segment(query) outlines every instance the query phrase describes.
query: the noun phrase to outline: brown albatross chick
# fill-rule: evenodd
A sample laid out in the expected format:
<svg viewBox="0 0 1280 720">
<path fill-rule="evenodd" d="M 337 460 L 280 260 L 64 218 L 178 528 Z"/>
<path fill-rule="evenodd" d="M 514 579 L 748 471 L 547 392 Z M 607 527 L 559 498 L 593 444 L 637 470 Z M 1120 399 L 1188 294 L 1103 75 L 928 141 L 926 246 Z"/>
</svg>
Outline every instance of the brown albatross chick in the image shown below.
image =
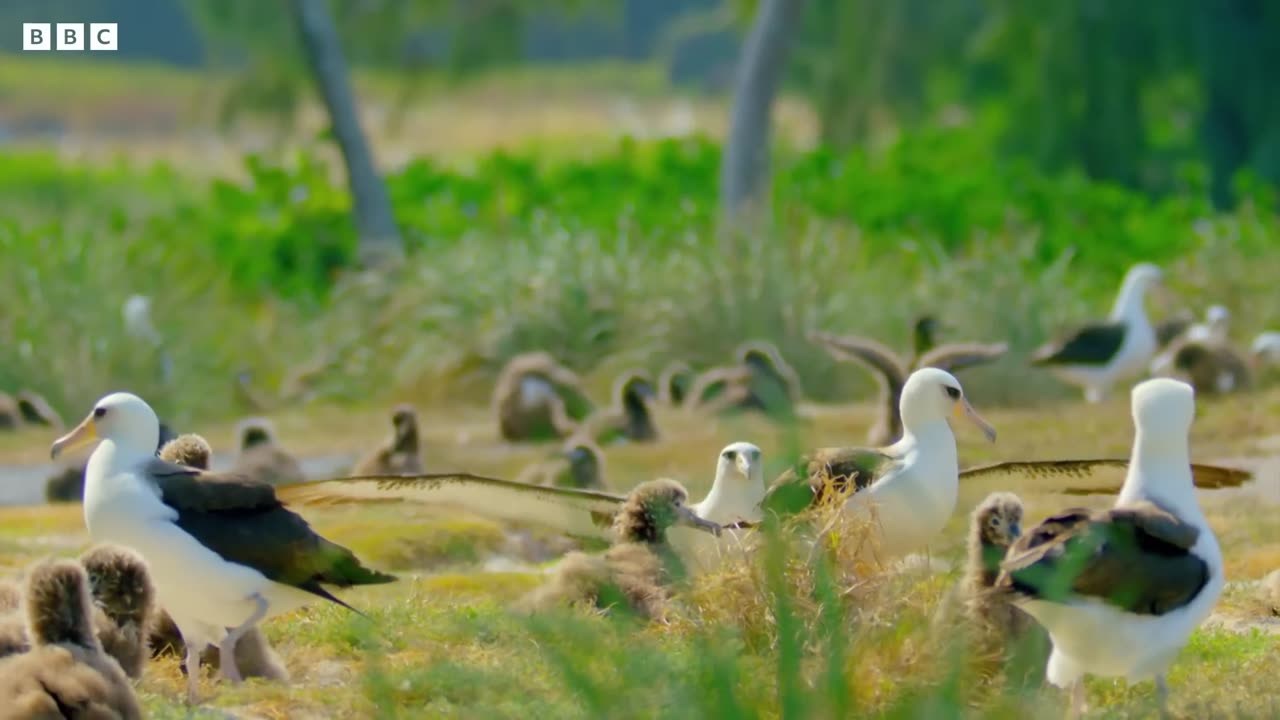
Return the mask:
<svg viewBox="0 0 1280 720">
<path fill-rule="evenodd" d="M 557 458 L 531 465 L 521 472 L 516 481 L 530 484 L 596 490 L 609 490 L 604 478 L 604 459 L 602 453 L 598 447 L 586 440 L 570 440 L 557 454 Z"/>
<path fill-rule="evenodd" d="M 665 617 L 671 594 L 671 586 L 685 578 L 685 570 L 677 555 L 667 543 L 667 530 L 678 523 L 719 535 L 720 526 L 697 516 L 687 504 L 687 490 L 676 481 L 663 478 L 641 484 L 632 491 L 614 519 L 614 532 L 618 542 L 603 554 L 591 555 L 576 552 L 566 555 L 547 584 L 533 591 L 517 604 L 526 611 L 538 611 L 565 605 L 580 605 L 607 611 L 619 607 L 646 619 L 661 619 Z"/>
<path fill-rule="evenodd" d="M 244 475 L 254 480 L 274 485 L 302 482 L 306 479 L 298 461 L 278 444 L 272 423 L 264 418 L 250 418 L 241 423 L 239 433 L 241 439 L 240 452 L 235 463 L 234 472 Z"/>
<path fill-rule="evenodd" d="M 44 561 L 32 569 L 28 576 L 25 607 L 32 650 L 0 660 L 0 718 L 59 718 L 74 717 L 130 720 L 142 718 L 142 712 L 128 678 L 117 661 L 105 653 L 94 631 L 88 582 L 84 569 L 72 560 Z"/>
<path fill-rule="evenodd" d="M 411 405 L 402 404 L 396 407 L 392 415 L 393 434 L 391 438 L 372 453 L 357 463 L 351 471 L 351 475 L 378 475 L 419 474 L 424 472 L 424 467 L 420 454 L 420 445 L 416 410 Z"/>
<path fill-rule="evenodd" d="M 510 359 L 501 371 L 495 385 L 492 403 L 500 435 L 508 441 L 544 441 L 566 437 L 574 431 L 577 423 L 588 415 L 593 408 L 582 388 L 578 376 L 545 352 L 532 352 L 518 355 Z"/>
<path fill-rule="evenodd" d="M 915 370 L 922 367 L 933 367 L 952 372 L 997 360 L 1008 351 L 1008 343 L 951 343 L 936 345 L 937 320 L 932 315 L 924 315 L 916 319 L 912 326 L 913 346 L 911 356 L 903 357 L 884 345 L 870 338 L 855 336 L 839 336 L 824 332 L 813 332 L 809 338 L 823 346 L 832 357 L 838 360 L 855 362 L 873 371 L 881 388 L 879 417 L 868 433 L 868 442 L 876 446 L 892 444 L 902 436 L 902 421 L 900 411 L 900 397 L 907 377 Z"/>
<path fill-rule="evenodd" d="M 148 625 L 155 610 L 155 594 L 146 565 L 141 556 L 123 547 L 100 544 L 81 557 L 80 561 L 87 574 L 95 606 L 94 621 L 97 636 L 105 652 L 116 660 L 127 675 L 133 678 L 141 677 L 149 652 L 147 640 Z"/>
<path fill-rule="evenodd" d="M 594 414 L 585 421 L 574 436 L 590 438 L 602 445 L 620 441 L 643 442 L 654 442 L 658 436 L 648 404 L 655 394 L 651 381 L 637 370 L 621 374 L 615 382 L 613 394 L 614 400 L 612 407 Z"/>
<path fill-rule="evenodd" d="M 270 645 L 260 627 L 253 627 L 237 643 L 235 649 L 236 662 L 243 677 L 259 677 L 282 682 L 289 681 L 289 674 L 282 660 Z M 159 453 L 160 459 L 200 470 L 208 470 L 212 459 L 212 449 L 204 438 L 196 434 L 184 434 L 166 443 Z M 152 658 L 172 654 L 185 659 L 185 644 L 177 627 L 165 611 L 157 609 L 149 622 L 148 641 Z M 220 669 L 220 654 L 211 645 L 201 653 L 201 662 L 216 669 Z M 184 659 L 181 669 L 187 671 Z"/>
<path fill-rule="evenodd" d="M 1247 359 L 1229 345 L 1205 340 L 1191 339 L 1181 339 L 1174 342 L 1167 351 L 1170 355 L 1172 374 L 1182 377 L 1189 382 L 1198 394 L 1209 395 L 1226 394 L 1248 389 L 1252 383 L 1252 376 Z"/>
</svg>

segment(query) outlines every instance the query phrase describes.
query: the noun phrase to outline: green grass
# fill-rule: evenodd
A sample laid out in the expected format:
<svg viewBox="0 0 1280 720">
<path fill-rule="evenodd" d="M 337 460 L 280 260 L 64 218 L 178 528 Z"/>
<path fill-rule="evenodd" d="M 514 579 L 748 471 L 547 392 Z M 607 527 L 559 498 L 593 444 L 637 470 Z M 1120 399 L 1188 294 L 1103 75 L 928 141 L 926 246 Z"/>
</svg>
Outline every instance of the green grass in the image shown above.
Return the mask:
<svg viewBox="0 0 1280 720">
<path fill-rule="evenodd" d="M 527 717 L 529 713 L 570 718 L 1049 717 L 1065 710 L 1065 695 L 1053 689 L 1013 692 L 985 664 L 966 655 L 952 626 L 935 624 L 934 614 L 956 575 L 944 570 L 877 571 L 846 561 L 853 539 L 840 529 L 830 565 L 808 563 L 811 552 L 776 542 L 758 555 L 699 578 L 682 594 L 669 624 L 650 624 L 570 610 L 527 618 L 507 608 L 541 581 L 537 572 L 485 572 L 484 562 L 512 548 L 497 541 L 506 530 L 486 520 L 439 508 L 381 505 L 301 509 L 320 532 L 357 550 L 369 563 L 401 574 L 399 583 L 344 592 L 343 598 L 370 616 L 369 622 L 333 605 L 320 605 L 270 621 L 265 629 L 295 678 L 289 687 L 255 681 L 239 688 L 205 681 L 208 709 L 258 717 Z M 1272 620 L 1277 609 L 1249 583 L 1280 565 L 1280 541 L 1260 489 L 1201 493 L 1201 501 L 1222 545 L 1231 586 L 1215 611 L 1245 630 L 1207 627 L 1196 632 L 1170 672 L 1175 717 L 1271 716 L 1271 680 L 1280 669 L 1280 650 L 1273 635 L 1246 629 Z M 985 408 L 980 394 L 972 398 L 1001 432 L 994 446 L 963 430 L 958 434 L 962 461 L 1123 452 L 1132 438 L 1125 397 L 1098 406 L 1062 405 L 1054 412 Z M 711 420 L 660 415 L 664 438 L 656 446 L 612 448 L 607 457 L 610 481 L 622 490 L 657 474 L 685 479 L 695 497 L 706 491 L 716 447 L 746 437 L 761 445 L 774 472 L 785 460 L 791 433 L 758 421 Z M 46 554 L 73 555 L 87 545 L 77 507 L 0 509 L 0 566 L 16 571 Z M 1280 415 L 1280 390 L 1201 403 L 1192 438 L 1194 460 L 1258 455 L 1261 432 L 1237 436 L 1243 417 L 1265 429 Z M 1111 499 L 1068 497 L 1041 483 L 996 488 L 987 482 L 963 484 L 957 514 L 929 554 L 952 564 L 960 558 L 969 508 L 994 489 L 1015 489 L 1027 503 L 1029 524 L 1069 504 L 1105 505 Z M 530 447 L 494 454 L 492 428 L 464 442 L 426 420 L 428 453 L 441 465 L 471 467 L 509 477 L 545 451 Z M 339 436 L 356 447 L 376 440 L 381 411 L 283 415 L 284 440 L 310 438 L 304 447 L 326 447 Z M 860 441 L 872 417 L 867 406 L 811 409 L 796 441 L 803 447 Z M 150 717 L 185 717 L 183 681 L 172 658 L 151 663 L 138 687 Z M 1151 710 L 1152 687 L 1095 679 L 1088 683 L 1090 703 L 1098 717 L 1147 717 Z M 478 406 L 428 407 L 425 417 L 473 417 L 484 413 Z M 230 437 L 227 427 L 215 424 L 206 429 L 218 448 Z"/>
</svg>

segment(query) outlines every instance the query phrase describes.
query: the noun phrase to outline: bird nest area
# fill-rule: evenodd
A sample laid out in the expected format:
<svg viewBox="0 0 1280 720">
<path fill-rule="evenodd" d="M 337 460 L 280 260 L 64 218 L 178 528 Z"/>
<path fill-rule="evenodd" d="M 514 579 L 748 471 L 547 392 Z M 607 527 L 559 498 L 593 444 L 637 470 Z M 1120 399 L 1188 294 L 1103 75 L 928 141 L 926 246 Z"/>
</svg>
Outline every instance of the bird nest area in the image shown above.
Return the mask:
<svg viewBox="0 0 1280 720">
<path fill-rule="evenodd" d="M 913 716 L 942 717 L 1053 717 L 1065 710 L 1065 694 L 1050 688 L 1011 688 L 987 650 L 971 645 L 961 624 L 939 612 L 962 567 L 968 511 L 994 489 L 1018 492 L 1025 504 L 1027 527 L 1066 506 L 1105 507 L 1111 496 L 1065 496 L 1059 479 L 1009 488 L 987 478 L 961 483 L 957 510 L 929 556 L 890 564 L 867 559 L 866 528 L 856 520 L 820 509 L 753 532 L 766 539 L 680 587 L 665 619 L 651 622 L 585 607 L 527 616 L 512 610 L 522 596 L 545 581 L 545 571 L 567 548 L 561 539 L 440 508 L 387 504 L 297 508 L 318 532 L 351 548 L 368 564 L 400 575 L 398 583 L 344 591 L 341 598 L 368 615 L 367 619 L 326 602 L 270 620 L 261 627 L 292 675 L 288 685 L 254 678 L 241 685 L 205 680 L 203 706 L 192 711 L 184 703 L 185 682 L 175 657 L 151 660 L 136 685 L 147 717 L 336 718 L 397 717 L 712 717 L 727 718 Z M 1209 622 L 1195 632 L 1169 673 L 1173 714 L 1180 717 L 1275 717 L 1274 679 L 1280 672 L 1280 643 L 1272 632 L 1280 612 L 1280 595 L 1266 593 L 1259 581 L 1280 566 L 1280 525 L 1274 520 L 1278 478 L 1262 471 L 1250 488 L 1200 492 L 1201 504 L 1222 546 L 1229 585 Z M 706 492 L 718 447 L 748 439 L 763 449 L 770 478 L 795 463 L 785 448 L 845 445 L 861 441 L 872 419 L 865 408 L 803 414 L 797 426 L 786 430 L 752 418 L 725 420 L 660 415 L 658 443 L 605 448 L 609 481 L 619 491 L 663 474 L 680 478 L 695 498 Z M 1126 396 L 1096 406 L 1072 405 L 1034 410 L 982 410 L 1001 433 L 993 446 L 959 428 L 961 466 L 1001 459 L 1125 455 L 1133 435 Z M 1193 460 L 1261 460 L 1275 453 L 1280 391 L 1200 402 L 1192 435 Z M 78 504 L 0 508 L 0 574 L 13 575 L 45 556 L 75 557 L 90 545 Z M 464 468 L 508 478 L 549 451 L 543 446 L 501 446 L 491 428 L 462 440 L 447 421 L 458 413 L 477 416 L 476 408 L 422 408 L 425 461 L 430 469 Z M 385 409 L 286 413 L 273 417 L 284 444 L 357 450 L 384 434 Z M 1090 708 L 1106 717 L 1144 717 L 1152 714 L 1150 686 L 1091 679 L 1087 686 Z M 45 435 L 26 433 L 6 440 L 3 457 L 48 445 Z M 232 429 L 200 428 L 218 451 L 231 445 Z"/>
</svg>

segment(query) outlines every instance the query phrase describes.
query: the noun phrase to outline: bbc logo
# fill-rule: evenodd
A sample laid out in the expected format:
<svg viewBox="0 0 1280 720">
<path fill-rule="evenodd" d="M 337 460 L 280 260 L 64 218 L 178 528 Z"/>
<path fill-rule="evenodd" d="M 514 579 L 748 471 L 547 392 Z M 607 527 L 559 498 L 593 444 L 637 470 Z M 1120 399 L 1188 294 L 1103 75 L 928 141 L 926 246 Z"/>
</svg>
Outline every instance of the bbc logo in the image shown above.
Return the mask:
<svg viewBox="0 0 1280 720">
<path fill-rule="evenodd" d="M 116 51 L 118 43 L 117 30 L 117 23 L 89 23 L 87 33 L 85 23 L 34 23 L 23 23 L 23 51 L 46 51 L 54 49 L 61 51 L 82 51 L 86 49 L 86 36 L 89 51 Z"/>
</svg>

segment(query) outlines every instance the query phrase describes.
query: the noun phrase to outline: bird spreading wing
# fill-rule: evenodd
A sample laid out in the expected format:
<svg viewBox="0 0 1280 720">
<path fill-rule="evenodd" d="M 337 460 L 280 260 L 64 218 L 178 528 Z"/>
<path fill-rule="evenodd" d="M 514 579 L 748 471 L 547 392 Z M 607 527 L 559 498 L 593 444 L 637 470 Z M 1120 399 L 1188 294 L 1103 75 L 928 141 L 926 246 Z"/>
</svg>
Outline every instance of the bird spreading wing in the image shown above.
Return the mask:
<svg viewBox="0 0 1280 720">
<path fill-rule="evenodd" d="M 1028 461 L 1004 461 L 966 468 L 958 473 L 961 481 L 975 481 L 989 478 L 998 479 L 1005 485 L 1009 485 L 1011 476 L 1018 478 L 1016 486 L 1021 491 L 1036 490 L 1073 495 L 1117 494 L 1120 490 L 1129 466 L 1128 458 L 1095 458 L 1089 459 L 1036 460 Z M 1253 479 L 1253 473 L 1247 470 L 1212 464 L 1191 463 L 1194 486 L 1203 489 L 1222 489 L 1242 486 Z"/>
</svg>

